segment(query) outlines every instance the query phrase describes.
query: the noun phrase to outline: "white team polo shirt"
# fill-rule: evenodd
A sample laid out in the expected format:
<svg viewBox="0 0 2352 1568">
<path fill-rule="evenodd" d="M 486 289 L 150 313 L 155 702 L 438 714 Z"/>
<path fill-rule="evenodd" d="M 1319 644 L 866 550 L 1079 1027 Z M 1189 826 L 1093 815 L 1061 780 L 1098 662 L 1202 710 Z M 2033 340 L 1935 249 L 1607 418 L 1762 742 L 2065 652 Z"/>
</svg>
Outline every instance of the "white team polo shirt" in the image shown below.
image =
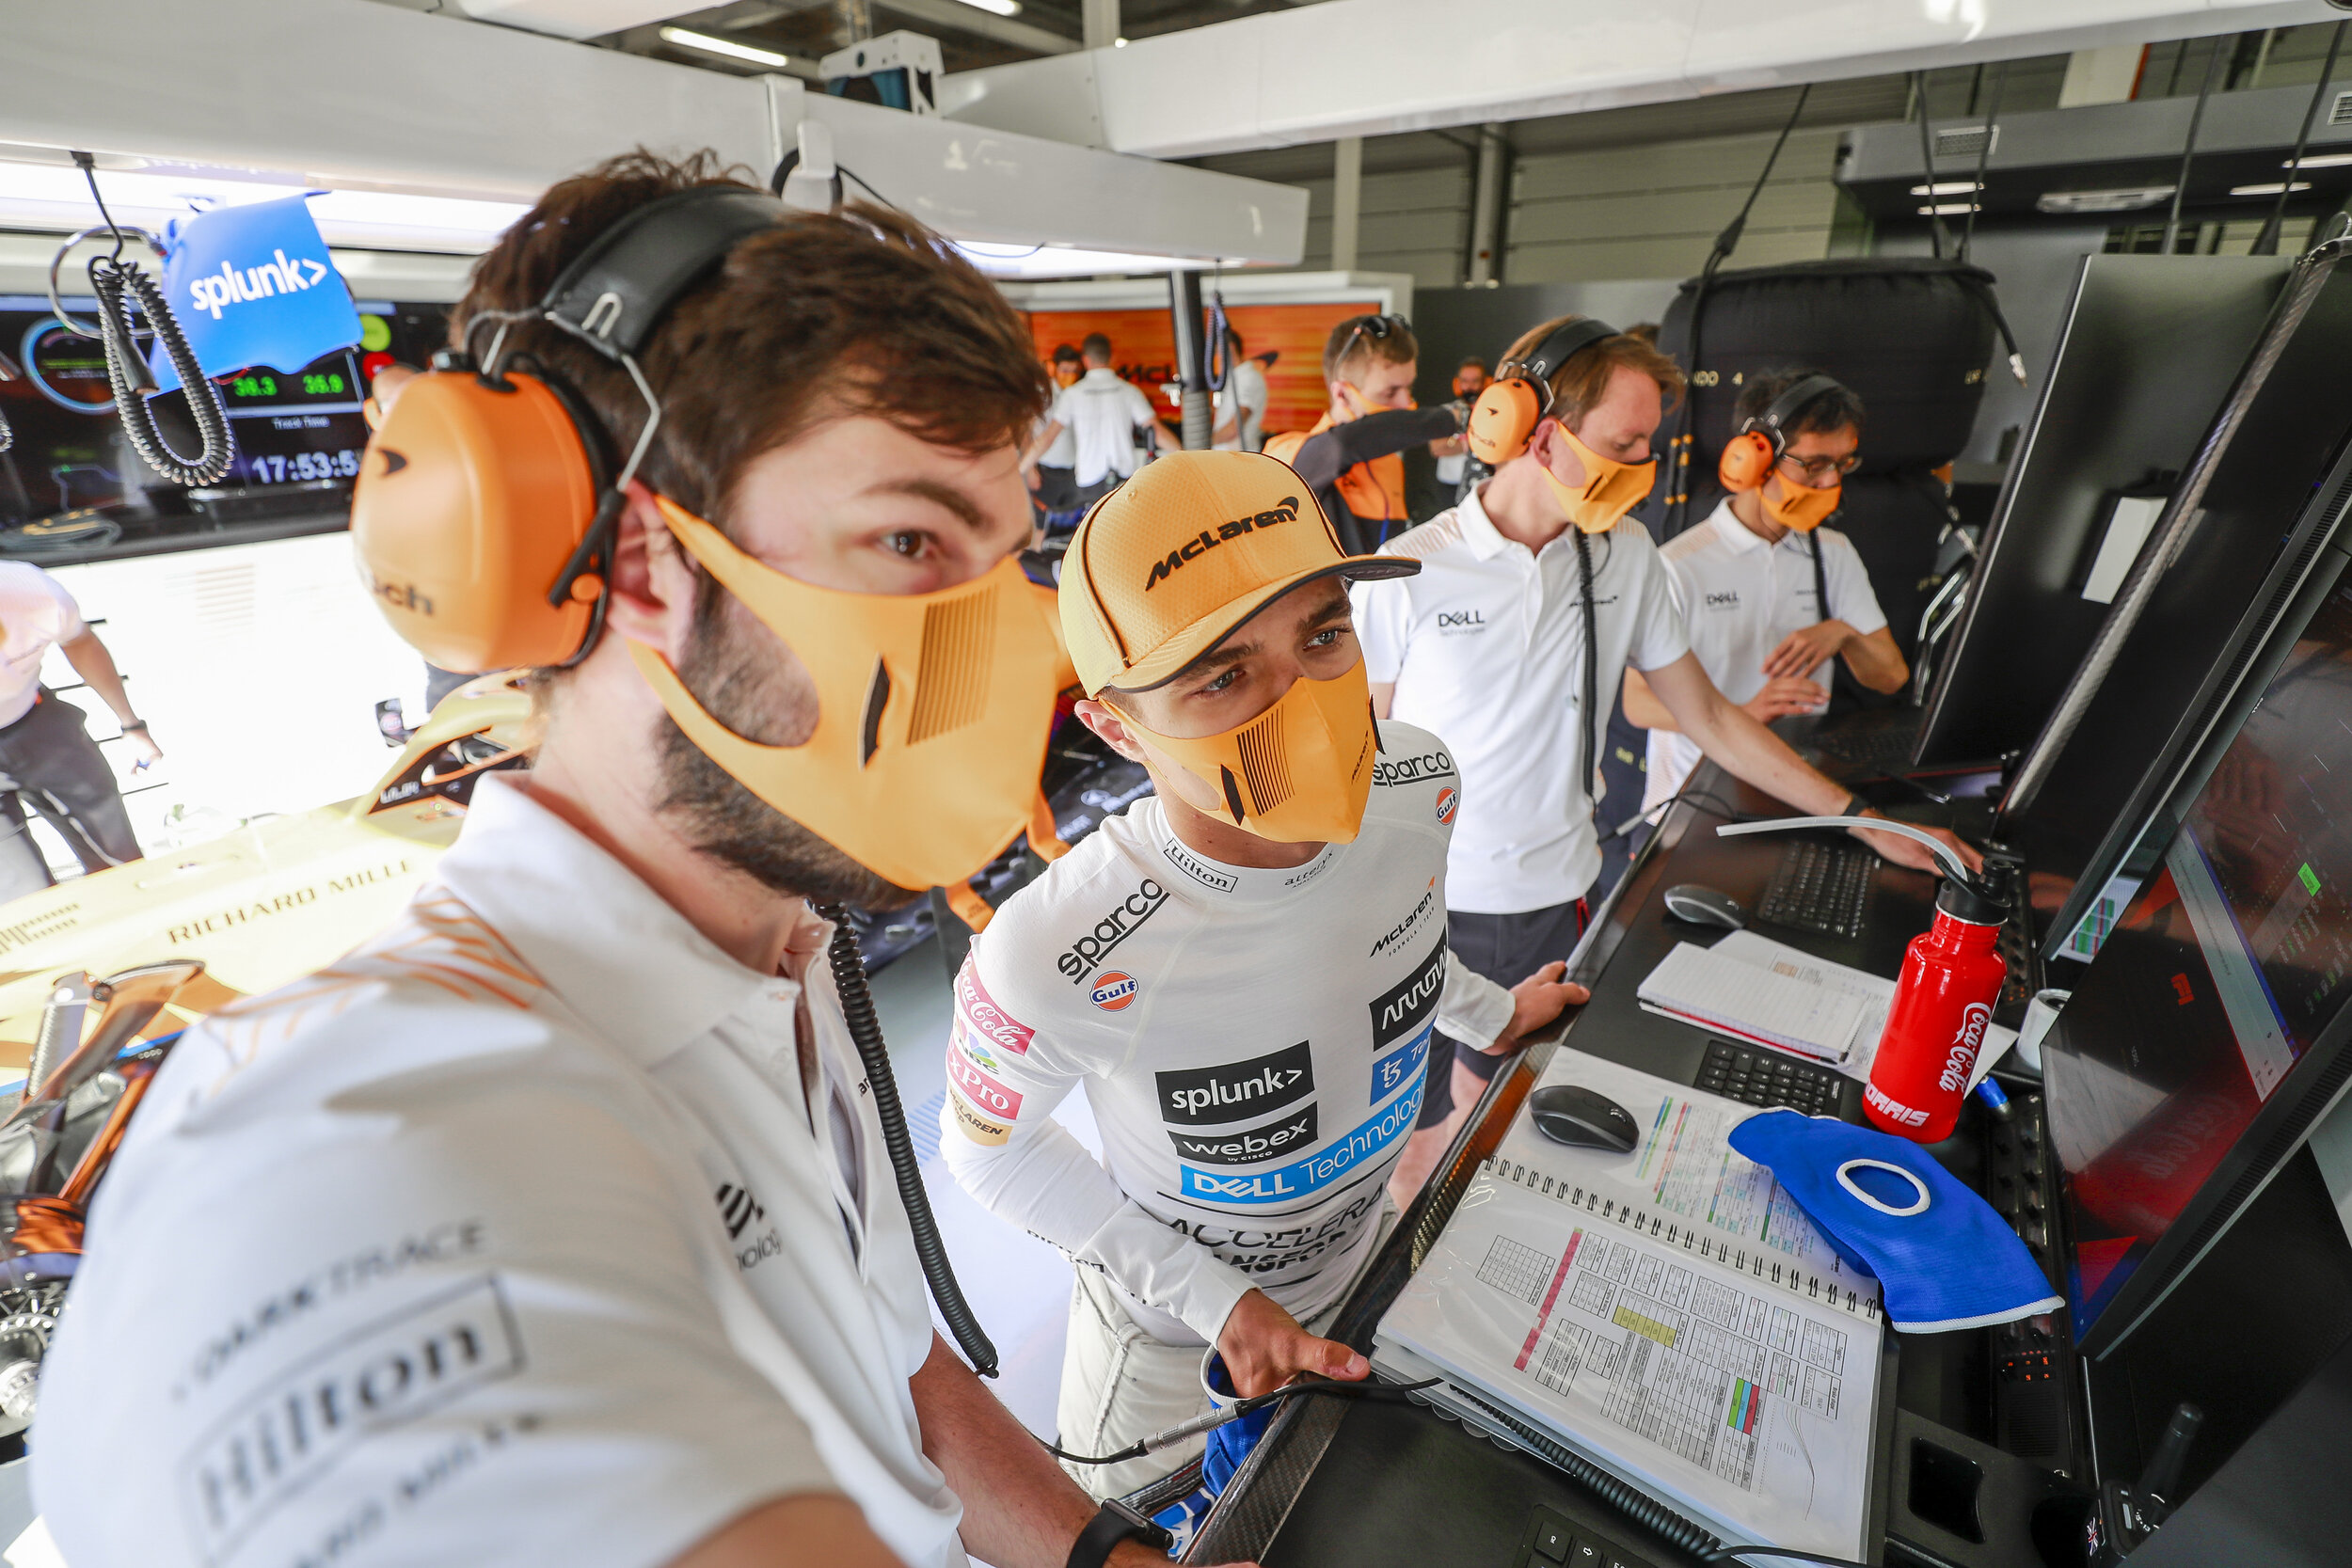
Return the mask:
<svg viewBox="0 0 2352 1568">
<path fill-rule="evenodd" d="M 1154 412 L 1149 398 L 1108 367 L 1092 367 L 1079 380 L 1057 394 L 1051 416 L 1075 437 L 1074 478 L 1079 486 L 1092 486 L 1109 476 L 1124 479 L 1136 471 L 1141 460 L 1135 435 L 1136 428 L 1153 423 Z"/>
<path fill-rule="evenodd" d="M 1844 534 L 1826 527 L 1816 529 L 1829 596 L 1828 616 L 1819 608 L 1810 543 L 1793 530 L 1771 546 L 1734 516 L 1726 499 L 1699 525 L 1670 540 L 1661 549 L 1693 651 L 1716 687 L 1735 704 L 1752 700 L 1767 684 L 1762 663 L 1789 634 L 1833 616 L 1867 636 L 1887 626 L 1858 552 Z M 1648 740 L 1645 810 L 1666 800 L 1679 789 L 1703 755 L 1697 745 L 1679 732 L 1650 731 Z M 1823 660 L 1807 677 L 1827 689 L 1836 661 Z"/>
<path fill-rule="evenodd" d="M 739 965 L 615 860 L 504 778 L 485 778 L 462 835 L 397 925 L 314 977 L 225 1009 L 191 1030 L 163 1069 L 95 1203 L 87 1256 L 45 1373 L 34 1490 L 64 1558 L 78 1568 L 275 1568 L 330 1560 L 656 1568 L 763 1500 L 838 1489 L 906 1564 L 960 1565 L 959 1503 L 923 1453 L 909 1383 L 932 1345 L 928 1300 L 866 1084 L 819 953 L 802 985 Z M 795 1020 L 814 1034 L 816 1111 L 804 1090 Z"/>
<path fill-rule="evenodd" d="M 1498 532 L 1474 491 L 1456 507 L 1391 542 L 1386 550 L 1422 561 L 1420 575 L 1354 586 L 1355 619 L 1373 683 L 1394 683 L 1393 718 L 1437 732 L 1455 759 L 1463 780 L 1463 803 L 1449 850 L 1446 898 L 1452 911 L 1511 914 L 1564 904 L 1583 895 L 1600 871 L 1593 790 L 1579 785 L 1584 650 L 1579 564 L 1573 533 L 1565 532 L 1535 553 Z M 1624 522 L 1592 539 L 1598 673 L 1594 758 L 1625 667 L 1652 671 L 1678 659 L 1689 647 L 1656 545 L 1638 523 Z"/>
<path fill-rule="evenodd" d="M 0 727 L 16 722 L 34 707 L 44 657 L 51 646 L 76 640 L 87 629 L 73 597 L 61 582 L 43 570 L 26 562 L 0 562 Z"/>
</svg>

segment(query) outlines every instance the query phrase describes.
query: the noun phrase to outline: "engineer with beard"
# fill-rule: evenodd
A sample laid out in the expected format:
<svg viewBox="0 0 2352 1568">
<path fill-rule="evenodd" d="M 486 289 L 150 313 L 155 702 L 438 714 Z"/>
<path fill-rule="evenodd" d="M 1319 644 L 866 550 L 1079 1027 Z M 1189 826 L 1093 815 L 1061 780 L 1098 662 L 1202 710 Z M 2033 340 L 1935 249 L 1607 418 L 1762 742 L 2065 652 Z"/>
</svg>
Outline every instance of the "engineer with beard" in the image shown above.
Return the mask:
<svg viewBox="0 0 2352 1568">
<path fill-rule="evenodd" d="M 831 931 L 811 902 L 898 902 L 889 883 L 980 863 L 1025 821 L 1062 666 L 1044 600 L 1009 560 L 1030 531 L 1019 445 L 1045 405 L 1044 377 L 1019 318 L 979 274 L 898 214 L 792 212 L 703 155 L 675 164 L 639 151 L 554 186 L 480 261 L 453 322 L 453 344 L 484 356 L 502 332 L 513 386 L 456 369 L 408 382 L 371 447 L 357 502 L 367 536 L 454 503 L 448 419 L 535 379 L 569 382 L 583 419 L 623 454 L 661 412 L 598 574 L 556 602 L 601 601 L 601 636 L 532 677 L 544 731 L 531 772 L 480 778 L 462 833 L 397 925 L 311 978 L 215 1013 L 168 1055 L 96 1202 L 72 1307 L 45 1372 L 34 1492 L 73 1568 L 564 1563 L 569 1568 L 954 1568 L 969 1553 L 1001 1568 L 1136 1568 L 1162 1558 L 1066 1477 L 937 1334 L 869 1083 L 824 958 Z M 879 654 L 905 662 L 930 606 L 958 620 L 993 672 L 916 751 L 891 705 L 880 726 L 859 724 Z M 559 281 L 612 252 L 664 262 L 674 284 L 626 363 L 594 344 L 596 311 L 558 327 Z M 425 626 L 453 617 L 465 562 L 425 561 L 447 580 Z M 534 578 L 510 611 L 548 596 Z"/>
</svg>

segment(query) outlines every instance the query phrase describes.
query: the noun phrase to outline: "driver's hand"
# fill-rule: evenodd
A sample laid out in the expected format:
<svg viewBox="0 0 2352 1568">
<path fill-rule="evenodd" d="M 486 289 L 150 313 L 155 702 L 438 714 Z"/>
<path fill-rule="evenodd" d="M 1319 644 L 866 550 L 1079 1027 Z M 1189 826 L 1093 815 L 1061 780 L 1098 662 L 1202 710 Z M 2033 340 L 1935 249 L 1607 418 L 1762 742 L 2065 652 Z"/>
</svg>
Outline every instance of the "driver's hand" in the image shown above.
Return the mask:
<svg viewBox="0 0 2352 1568">
<path fill-rule="evenodd" d="M 1304 1371 L 1338 1381 L 1359 1381 L 1369 1375 L 1369 1360 L 1346 1345 L 1312 1336 L 1262 1291 L 1253 1289 L 1244 1295 L 1231 1312 L 1216 1341 L 1235 1390 L 1245 1399 L 1273 1391 Z"/>
<path fill-rule="evenodd" d="M 1556 960 L 1544 965 L 1510 990 L 1514 1001 L 1514 1016 L 1504 1032 L 1485 1052 L 1493 1055 L 1512 1049 L 1529 1033 L 1552 1022 L 1565 1007 L 1589 1002 L 1590 993 L 1584 986 L 1564 981 L 1565 960 Z"/>
<path fill-rule="evenodd" d="M 160 747 L 154 742 L 149 730 L 124 730 L 124 738 L 129 741 L 141 768 L 160 762 L 164 754 Z"/>
</svg>

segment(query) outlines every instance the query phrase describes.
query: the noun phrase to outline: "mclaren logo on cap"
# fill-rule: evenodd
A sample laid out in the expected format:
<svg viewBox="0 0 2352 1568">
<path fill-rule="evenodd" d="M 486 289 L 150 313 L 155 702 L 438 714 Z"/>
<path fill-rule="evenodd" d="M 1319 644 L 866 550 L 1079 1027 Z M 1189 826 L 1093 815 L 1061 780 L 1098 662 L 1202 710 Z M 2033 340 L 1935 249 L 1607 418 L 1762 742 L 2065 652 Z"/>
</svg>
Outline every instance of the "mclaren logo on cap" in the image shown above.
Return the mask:
<svg viewBox="0 0 2352 1568">
<path fill-rule="evenodd" d="M 1164 560 L 1154 562 L 1144 586 L 1147 593 L 1180 568 L 1184 563 L 1228 540 L 1243 536 L 1256 530 L 1297 520 L 1300 503 L 1296 497 L 1285 497 L 1277 508 L 1224 522 L 1213 532 L 1205 529 L 1179 547 L 1169 551 Z"/>
</svg>

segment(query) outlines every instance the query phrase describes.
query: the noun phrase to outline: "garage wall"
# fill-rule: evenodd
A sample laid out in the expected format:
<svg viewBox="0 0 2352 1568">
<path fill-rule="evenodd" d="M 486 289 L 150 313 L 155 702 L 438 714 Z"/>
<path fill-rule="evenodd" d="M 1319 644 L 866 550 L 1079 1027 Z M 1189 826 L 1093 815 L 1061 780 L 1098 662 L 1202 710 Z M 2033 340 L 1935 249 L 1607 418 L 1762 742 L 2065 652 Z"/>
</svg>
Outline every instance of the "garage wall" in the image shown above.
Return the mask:
<svg viewBox="0 0 2352 1568">
<path fill-rule="evenodd" d="M 1462 283 L 1472 193 L 1471 173 L 1467 159 L 1461 164 L 1363 175 L 1357 270 L 1406 273 L 1414 277 L 1417 288 L 1453 288 Z M 1301 271 L 1325 270 L 1330 266 L 1333 180 L 1328 177 L 1293 182 L 1309 190 L 1311 203 Z"/>
<path fill-rule="evenodd" d="M 1689 276 L 1702 265 L 1715 237 L 1739 211 L 1776 138 L 1762 135 L 1523 156 L 1514 170 L 1505 247 L 1505 280 L 1515 284 Z M 1838 199 L 1832 177 L 1839 133 L 1826 128 L 1792 134 L 1751 214 L 1733 264 L 1750 266 L 1821 258 L 1826 254 Z"/>
</svg>

